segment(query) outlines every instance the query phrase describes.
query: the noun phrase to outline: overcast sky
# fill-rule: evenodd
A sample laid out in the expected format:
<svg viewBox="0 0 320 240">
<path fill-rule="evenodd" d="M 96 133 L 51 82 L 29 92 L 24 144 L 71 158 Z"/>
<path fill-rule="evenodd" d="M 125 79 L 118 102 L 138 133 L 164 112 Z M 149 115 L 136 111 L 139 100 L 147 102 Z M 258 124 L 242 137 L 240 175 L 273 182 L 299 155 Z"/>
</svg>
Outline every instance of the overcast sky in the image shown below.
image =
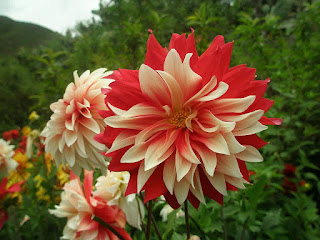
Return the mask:
<svg viewBox="0 0 320 240">
<path fill-rule="evenodd" d="M 99 4 L 100 0 L 0 0 L 0 14 L 11 18 L 18 21 L 23 21 L 35 23 L 48 28 L 54 31 L 61 33 L 65 33 L 66 30 L 75 26 L 79 21 L 92 19 L 92 15 L 91 11 L 99 8 Z"/>
</svg>

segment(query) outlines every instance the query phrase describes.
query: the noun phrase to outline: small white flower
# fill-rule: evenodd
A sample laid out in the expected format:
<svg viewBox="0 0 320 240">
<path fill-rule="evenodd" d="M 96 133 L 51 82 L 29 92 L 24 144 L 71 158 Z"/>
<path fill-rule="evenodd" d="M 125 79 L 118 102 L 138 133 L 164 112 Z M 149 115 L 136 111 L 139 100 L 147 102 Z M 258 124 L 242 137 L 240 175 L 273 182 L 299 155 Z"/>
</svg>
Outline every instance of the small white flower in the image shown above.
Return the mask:
<svg viewBox="0 0 320 240">
<path fill-rule="evenodd" d="M 18 163 L 12 158 L 14 154 L 13 147 L 14 149 L 14 145 L 9 145 L 9 142 L 5 141 L 4 139 L 0 139 L 0 174 L 3 175 L 8 175 L 12 169 L 13 170 L 17 168 Z"/>
</svg>

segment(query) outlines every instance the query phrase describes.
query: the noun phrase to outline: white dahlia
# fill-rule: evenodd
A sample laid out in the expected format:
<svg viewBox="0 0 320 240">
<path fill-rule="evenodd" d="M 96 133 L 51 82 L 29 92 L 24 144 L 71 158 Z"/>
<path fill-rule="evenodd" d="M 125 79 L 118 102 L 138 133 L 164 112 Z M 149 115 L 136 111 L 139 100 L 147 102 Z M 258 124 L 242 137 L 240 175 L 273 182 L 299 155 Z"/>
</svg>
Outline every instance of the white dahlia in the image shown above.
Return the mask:
<svg viewBox="0 0 320 240">
<path fill-rule="evenodd" d="M 102 144 L 98 143 L 93 139 L 95 135 L 103 131 L 105 124 L 102 118 L 98 113 L 98 110 L 108 110 L 104 103 L 104 96 L 101 92 L 102 88 L 109 88 L 109 84 L 114 80 L 104 78 L 113 72 L 105 72 L 106 68 L 100 68 L 90 74 L 89 69 L 79 77 L 76 70 L 74 74 L 75 83 L 71 82 L 67 87 L 64 96 L 56 102 L 51 104 L 50 108 L 53 112 L 51 119 L 47 124 L 41 135 L 45 137 L 45 147 L 46 152 L 51 153 L 58 166 L 61 162 L 64 166 L 67 162 L 69 166 L 76 174 L 80 174 L 82 168 L 92 170 L 99 167 L 105 173 L 107 164 L 104 158 L 99 152 L 104 151 L 106 147 Z"/>
<path fill-rule="evenodd" d="M 9 142 L 5 141 L 4 139 L 0 139 L 0 175 L 8 175 L 12 169 L 13 170 L 17 168 L 18 163 L 12 158 L 14 154 L 13 148 L 15 147 L 13 145 L 9 145 Z"/>
</svg>

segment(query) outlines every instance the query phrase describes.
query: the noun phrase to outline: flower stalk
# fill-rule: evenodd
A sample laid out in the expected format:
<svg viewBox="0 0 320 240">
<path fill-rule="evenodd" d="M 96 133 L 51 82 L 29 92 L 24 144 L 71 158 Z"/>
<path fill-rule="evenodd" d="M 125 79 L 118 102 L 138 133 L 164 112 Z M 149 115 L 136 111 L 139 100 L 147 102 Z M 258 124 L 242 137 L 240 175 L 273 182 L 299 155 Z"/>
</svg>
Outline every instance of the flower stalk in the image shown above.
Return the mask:
<svg viewBox="0 0 320 240">
<path fill-rule="evenodd" d="M 91 219 L 97 222 L 108 229 L 109 230 L 121 240 L 125 240 L 125 238 L 116 230 L 107 223 L 100 218 L 93 214 L 91 217 Z"/>
<path fill-rule="evenodd" d="M 147 208 L 148 214 L 147 225 L 147 229 L 146 240 L 149 240 L 150 238 L 151 224 L 152 208 L 152 201 L 149 201 L 148 204 Z"/>
<path fill-rule="evenodd" d="M 189 218 L 188 207 L 188 203 L 186 200 L 184 203 L 185 217 L 186 229 L 187 239 L 191 238 L 190 237 L 190 231 Z"/>
</svg>

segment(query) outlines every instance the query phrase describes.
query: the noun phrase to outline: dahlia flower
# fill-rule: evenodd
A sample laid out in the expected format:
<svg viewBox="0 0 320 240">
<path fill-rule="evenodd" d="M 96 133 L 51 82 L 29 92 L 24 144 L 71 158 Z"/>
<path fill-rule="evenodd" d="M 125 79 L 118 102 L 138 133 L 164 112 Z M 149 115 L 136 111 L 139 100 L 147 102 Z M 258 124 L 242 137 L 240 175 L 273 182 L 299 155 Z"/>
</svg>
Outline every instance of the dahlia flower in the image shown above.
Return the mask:
<svg viewBox="0 0 320 240">
<path fill-rule="evenodd" d="M 109 206 L 104 200 L 93 198 L 92 193 L 93 171 L 85 172 L 85 176 L 83 182 L 84 191 L 83 191 L 80 180 L 80 179 L 71 172 L 71 181 L 64 186 L 64 190 L 61 195 L 61 200 L 60 205 L 56 205 L 54 210 L 49 210 L 50 213 L 61 218 L 67 217 L 67 222 L 63 232 L 61 239 L 74 239 L 78 240 L 82 239 L 91 240 L 95 239 L 102 240 L 114 240 L 118 239 L 111 231 L 92 219 L 92 215 L 96 215 L 122 235 L 126 239 L 132 240 L 131 238 L 124 229 L 126 222 L 126 218 L 124 212 L 116 206 Z"/>
<path fill-rule="evenodd" d="M 143 218 L 144 214 L 144 207 L 140 199 L 136 198 L 136 194 L 132 194 L 125 197 L 125 192 L 127 187 L 130 176 L 128 172 L 110 172 L 109 170 L 106 176 L 100 176 L 97 180 L 96 186 L 95 184 L 96 189 L 93 194 L 97 198 L 107 201 L 109 206 L 116 205 L 125 212 L 128 224 L 141 230 L 141 220 L 140 213 Z"/>
<path fill-rule="evenodd" d="M 268 128 L 264 125 L 280 124 L 281 120 L 262 116 L 273 105 L 273 101 L 263 98 L 269 80 L 255 80 L 255 69 L 240 65 L 229 68 L 233 43 L 225 43 L 223 36 L 217 36 L 206 51 L 199 57 L 196 49 L 193 32 L 187 39 L 185 35 L 173 34 L 168 50 L 160 46 L 151 32 L 148 42 L 145 62 L 138 71 L 121 69 L 109 77 L 115 80 L 111 85 L 105 101 L 111 112 L 101 111 L 107 125 L 104 133 L 97 135 L 95 139 L 109 148 L 105 155 L 112 158 L 109 167 L 109 171 L 129 171 L 130 178 L 126 194 L 145 191 L 145 202 L 163 195 L 173 208 L 177 208 L 187 199 L 197 208 L 201 202 L 205 202 L 205 195 L 222 204 L 227 191 L 245 187 L 243 183 L 249 183 L 249 177 L 245 162 L 259 162 L 264 160 L 257 149 L 267 144 L 255 134 Z"/>
<path fill-rule="evenodd" d="M 13 145 L 9 145 L 9 142 L 5 141 L 4 139 L 0 139 L 0 175 L 9 175 L 10 171 L 16 169 L 16 168 L 18 164 L 13 158 L 14 153 L 13 149 L 14 147 Z"/>
<path fill-rule="evenodd" d="M 101 88 L 107 88 L 112 80 L 104 78 L 112 72 L 104 72 L 107 70 L 103 68 L 96 70 L 90 74 L 90 71 L 86 71 L 79 77 L 75 70 L 74 75 L 75 83 L 71 82 L 67 87 L 62 100 L 51 104 L 50 108 L 53 112 L 51 119 L 47 124 L 41 135 L 45 137 L 45 148 L 46 152 L 51 153 L 58 166 L 61 162 L 64 166 L 67 162 L 70 168 L 77 174 L 80 174 L 82 168 L 90 170 L 95 168 L 99 168 L 105 173 L 107 164 L 100 152 L 105 150 L 105 146 L 93 140 L 95 135 L 104 129 L 105 123 L 98 113 L 98 109 L 103 110 L 108 110 L 104 103 L 104 96 L 101 92 Z"/>
</svg>

